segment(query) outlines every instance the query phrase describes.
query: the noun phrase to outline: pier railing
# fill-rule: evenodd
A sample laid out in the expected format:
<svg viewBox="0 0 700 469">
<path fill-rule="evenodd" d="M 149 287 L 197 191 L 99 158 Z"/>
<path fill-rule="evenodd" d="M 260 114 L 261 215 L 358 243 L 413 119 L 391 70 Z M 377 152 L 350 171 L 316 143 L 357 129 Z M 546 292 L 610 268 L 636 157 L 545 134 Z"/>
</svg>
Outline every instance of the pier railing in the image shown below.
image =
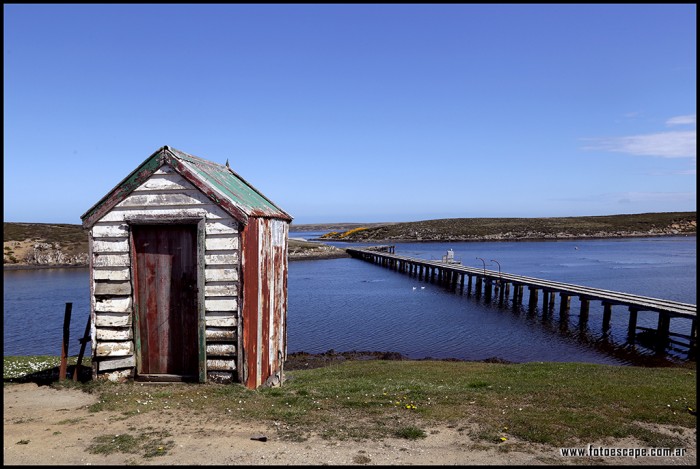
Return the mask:
<svg viewBox="0 0 700 469">
<path fill-rule="evenodd" d="M 687 346 L 689 356 L 695 357 L 697 341 L 697 306 L 692 304 L 554 281 L 472 267 L 432 260 L 408 257 L 394 254 L 394 246 L 382 246 L 381 250 L 369 248 L 363 249 L 345 249 L 353 257 L 416 276 L 427 281 L 433 281 L 450 287 L 456 291 L 458 284 L 463 294 L 465 287 L 465 278 L 467 292 L 471 294 L 472 286 L 477 297 L 483 296 L 489 302 L 496 297 L 501 304 L 509 299 L 512 291 L 512 306 L 517 307 L 522 305 L 525 286 L 529 290 L 528 306 L 531 310 L 536 308 L 538 303 L 538 292 L 542 291 L 542 311 L 546 314 L 552 311 L 555 305 L 555 293 L 560 295 L 560 314 L 564 315 L 569 313 L 571 297 L 578 297 L 580 301 L 579 325 L 585 326 L 588 320 L 590 301 L 600 301 L 603 306 L 603 332 L 609 331 L 613 305 L 626 306 L 629 312 L 628 325 L 628 341 L 634 342 L 638 329 L 649 331 L 649 328 L 637 327 L 638 311 L 650 311 L 658 313 L 657 326 L 654 330 L 657 350 L 664 350 L 669 343 Z M 690 321 L 690 334 L 670 333 L 670 322 L 673 317 L 684 318 Z M 686 342 L 678 342 L 679 337 Z"/>
</svg>

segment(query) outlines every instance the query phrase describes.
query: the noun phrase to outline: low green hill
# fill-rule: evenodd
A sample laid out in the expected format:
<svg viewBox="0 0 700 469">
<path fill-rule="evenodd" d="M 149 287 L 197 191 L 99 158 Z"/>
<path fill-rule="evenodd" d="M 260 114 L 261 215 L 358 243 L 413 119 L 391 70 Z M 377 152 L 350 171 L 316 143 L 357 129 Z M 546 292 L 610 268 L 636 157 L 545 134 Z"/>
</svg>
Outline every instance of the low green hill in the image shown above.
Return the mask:
<svg viewBox="0 0 700 469">
<path fill-rule="evenodd" d="M 670 212 L 601 216 L 536 218 L 463 218 L 441 219 L 389 224 L 335 233 L 323 239 L 350 241 L 457 241 L 492 240 L 547 239 L 623 237 L 632 236 L 652 236 L 690 234 L 696 234 L 696 212 Z"/>
</svg>

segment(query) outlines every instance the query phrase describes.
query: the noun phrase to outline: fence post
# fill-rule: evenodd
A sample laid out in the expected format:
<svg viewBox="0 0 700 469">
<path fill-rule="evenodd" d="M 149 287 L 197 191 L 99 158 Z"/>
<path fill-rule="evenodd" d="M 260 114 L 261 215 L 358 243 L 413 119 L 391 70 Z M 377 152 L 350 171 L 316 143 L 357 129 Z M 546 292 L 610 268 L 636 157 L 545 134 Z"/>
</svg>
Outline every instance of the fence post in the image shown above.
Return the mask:
<svg viewBox="0 0 700 469">
<path fill-rule="evenodd" d="M 59 380 L 63 380 L 66 378 L 67 362 L 69 342 L 70 325 L 70 321 L 72 308 L 72 303 L 67 301 L 65 308 L 64 320 L 63 329 L 63 340 L 61 354 L 59 373 Z"/>
</svg>

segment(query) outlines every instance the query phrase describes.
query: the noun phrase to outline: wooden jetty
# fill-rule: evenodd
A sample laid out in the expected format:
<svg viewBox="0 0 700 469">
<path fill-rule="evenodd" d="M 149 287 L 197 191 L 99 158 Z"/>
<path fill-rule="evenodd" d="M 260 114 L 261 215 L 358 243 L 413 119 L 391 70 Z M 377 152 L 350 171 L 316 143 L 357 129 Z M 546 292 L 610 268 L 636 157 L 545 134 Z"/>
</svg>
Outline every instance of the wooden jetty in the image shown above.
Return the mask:
<svg viewBox="0 0 700 469">
<path fill-rule="evenodd" d="M 697 305 L 649 297 L 512 274 L 480 268 L 396 255 L 394 246 L 376 246 L 362 249 L 346 248 L 347 252 L 353 257 L 414 276 L 421 280 L 438 283 L 456 291 L 458 286 L 461 293 L 465 292 L 465 280 L 467 293 L 471 294 L 473 288 L 475 296 L 489 302 L 497 299 L 500 305 L 509 300 L 515 309 L 523 305 L 524 288 L 528 288 L 528 308 L 533 311 L 538 305 L 538 292 L 542 292 L 542 311 L 545 316 L 555 309 L 555 295 L 559 294 L 559 313 L 562 318 L 568 317 L 572 296 L 580 299 L 579 326 L 584 329 L 587 325 L 591 301 L 600 301 L 603 306 L 602 330 L 604 334 L 609 332 L 614 306 L 625 306 L 628 311 L 628 342 L 634 343 L 638 330 L 654 332 L 655 348 L 662 353 L 670 343 L 687 347 L 689 356 L 695 357 L 697 338 Z M 639 311 L 651 311 L 659 314 L 656 329 L 644 328 L 636 325 Z M 684 318 L 690 321 L 690 334 L 678 334 L 670 331 L 671 318 Z"/>
</svg>

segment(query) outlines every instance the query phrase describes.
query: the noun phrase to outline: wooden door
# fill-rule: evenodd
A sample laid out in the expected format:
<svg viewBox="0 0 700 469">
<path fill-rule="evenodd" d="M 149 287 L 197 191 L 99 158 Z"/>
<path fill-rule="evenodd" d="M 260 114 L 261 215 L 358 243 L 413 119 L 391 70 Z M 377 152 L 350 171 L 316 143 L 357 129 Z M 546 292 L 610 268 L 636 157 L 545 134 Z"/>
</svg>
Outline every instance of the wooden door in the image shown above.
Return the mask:
<svg viewBox="0 0 700 469">
<path fill-rule="evenodd" d="M 136 320 L 135 324 L 140 360 L 137 372 L 142 375 L 176 376 L 195 379 L 198 375 L 198 321 L 197 298 L 197 225 L 132 225 L 133 236 Z"/>
</svg>

